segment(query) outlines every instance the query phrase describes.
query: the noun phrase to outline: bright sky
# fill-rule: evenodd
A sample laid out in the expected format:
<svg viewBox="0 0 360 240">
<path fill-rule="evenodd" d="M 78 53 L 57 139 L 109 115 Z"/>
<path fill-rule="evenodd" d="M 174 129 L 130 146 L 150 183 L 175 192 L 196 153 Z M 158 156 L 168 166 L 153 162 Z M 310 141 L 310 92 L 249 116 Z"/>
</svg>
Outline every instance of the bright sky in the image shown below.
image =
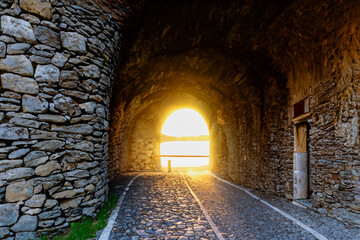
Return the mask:
<svg viewBox="0 0 360 240">
<path fill-rule="evenodd" d="M 181 109 L 171 114 L 165 122 L 162 128 L 162 134 L 175 137 L 210 135 L 206 122 L 199 113 L 192 109 Z M 196 155 L 209 156 L 209 141 L 173 141 L 171 142 L 164 142 L 160 144 L 160 151 L 161 155 Z M 161 157 L 161 165 L 167 168 L 168 160 L 172 160 L 172 167 L 191 167 L 209 165 L 209 157 Z"/>
<path fill-rule="evenodd" d="M 178 137 L 189 136 L 194 136 L 209 135 L 209 131 L 206 122 L 198 112 L 192 109 L 183 109 L 176 111 L 169 116 L 163 125 L 161 133 L 170 136 Z"/>
</svg>

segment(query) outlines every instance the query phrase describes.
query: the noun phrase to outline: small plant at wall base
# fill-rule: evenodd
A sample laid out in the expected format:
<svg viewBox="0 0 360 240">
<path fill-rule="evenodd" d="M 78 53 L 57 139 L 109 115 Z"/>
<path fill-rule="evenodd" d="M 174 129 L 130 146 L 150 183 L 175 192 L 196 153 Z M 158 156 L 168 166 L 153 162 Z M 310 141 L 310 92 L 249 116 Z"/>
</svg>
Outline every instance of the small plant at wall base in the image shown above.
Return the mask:
<svg viewBox="0 0 360 240">
<path fill-rule="evenodd" d="M 96 232 L 106 227 L 107 223 L 107 219 L 109 218 L 111 211 L 116 205 L 119 197 L 119 195 L 114 193 L 110 193 L 107 201 L 105 205 L 100 209 L 98 215 L 93 219 L 87 217 L 83 217 L 81 221 L 71 223 L 69 232 L 65 234 L 59 236 L 51 237 L 44 235 L 40 236 L 42 240 L 52 239 L 53 240 L 84 240 L 96 237 Z"/>
</svg>

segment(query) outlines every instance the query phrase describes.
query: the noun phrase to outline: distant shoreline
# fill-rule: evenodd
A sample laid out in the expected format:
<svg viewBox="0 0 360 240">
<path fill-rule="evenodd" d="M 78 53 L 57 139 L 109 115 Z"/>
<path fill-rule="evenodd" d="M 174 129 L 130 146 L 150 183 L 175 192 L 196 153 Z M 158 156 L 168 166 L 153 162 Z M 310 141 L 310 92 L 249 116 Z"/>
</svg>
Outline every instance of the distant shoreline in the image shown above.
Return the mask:
<svg viewBox="0 0 360 240">
<path fill-rule="evenodd" d="M 169 136 L 162 134 L 161 135 L 161 142 L 165 142 L 182 141 L 209 141 L 210 139 L 208 135 L 194 136 L 189 136 L 179 137 Z"/>
</svg>

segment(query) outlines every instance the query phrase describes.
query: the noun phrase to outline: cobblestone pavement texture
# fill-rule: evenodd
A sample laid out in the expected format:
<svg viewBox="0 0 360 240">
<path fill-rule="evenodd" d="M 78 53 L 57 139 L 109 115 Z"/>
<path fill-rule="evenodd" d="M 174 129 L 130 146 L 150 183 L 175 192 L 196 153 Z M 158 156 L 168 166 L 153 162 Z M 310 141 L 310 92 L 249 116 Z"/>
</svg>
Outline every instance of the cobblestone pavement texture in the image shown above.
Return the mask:
<svg viewBox="0 0 360 240">
<path fill-rule="evenodd" d="M 142 173 L 140 177 L 136 179 L 127 194 L 113 228 L 110 239 L 217 239 L 200 208 L 187 188 L 184 179 L 178 171 L 173 173 Z M 186 171 L 184 176 L 192 189 L 206 209 L 214 222 L 222 233 L 225 239 L 316 239 L 313 235 L 262 203 L 256 200 L 243 191 L 220 181 L 203 171 Z M 350 228 L 338 221 L 307 209 L 293 205 L 292 203 L 278 197 L 267 195 L 255 190 L 249 190 L 254 194 L 304 223 L 329 239 L 360 239 L 360 230 Z M 119 185 L 113 188 L 121 193 L 132 175 L 127 175 L 118 180 Z"/>
<path fill-rule="evenodd" d="M 199 206 L 188 190 L 181 175 L 177 174 L 156 173 L 156 174 L 149 173 L 147 174 L 142 174 L 133 184 L 127 194 L 111 234 L 110 239 L 180 239 L 217 239 L 215 235 L 203 214 Z"/>
<path fill-rule="evenodd" d="M 220 230 L 220 231 L 233 234 L 233 239 L 316 239 L 314 236 L 264 204 L 253 198 L 243 191 L 220 181 L 205 172 L 187 172 L 185 175 L 190 186 L 202 203 Z M 265 194 L 259 191 L 248 189 L 255 195 L 266 201 L 272 205 L 289 214 L 299 220 L 304 224 L 318 232 L 328 239 L 360 239 L 360 230 L 348 228 L 341 222 L 310 210 L 297 206 L 286 200 L 275 196 Z"/>
</svg>

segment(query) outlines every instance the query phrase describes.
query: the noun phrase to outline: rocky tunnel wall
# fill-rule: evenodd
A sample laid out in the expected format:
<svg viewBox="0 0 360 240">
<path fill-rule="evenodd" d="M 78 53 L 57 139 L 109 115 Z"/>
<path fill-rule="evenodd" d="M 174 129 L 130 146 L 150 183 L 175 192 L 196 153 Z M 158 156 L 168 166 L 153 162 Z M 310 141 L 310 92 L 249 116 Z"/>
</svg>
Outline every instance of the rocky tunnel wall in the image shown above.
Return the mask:
<svg viewBox="0 0 360 240">
<path fill-rule="evenodd" d="M 308 96 L 310 100 L 310 116 L 302 122 L 308 124 L 309 193 L 313 202 L 312 207 L 321 212 L 352 224 L 360 224 L 358 196 L 359 192 L 359 121 L 358 116 L 359 96 L 359 81 L 358 77 L 359 59 L 359 37 L 356 10 L 359 6 L 351 1 L 343 4 L 335 1 L 314 6 L 307 4 L 298 9 L 299 5 L 295 4 L 287 10 L 283 21 L 279 21 L 270 28 L 268 40 L 272 39 L 274 46 L 270 52 L 276 55 L 281 51 L 281 55 L 274 59 L 285 74 L 287 79 L 286 86 L 289 91 L 288 100 L 288 124 L 280 125 L 277 139 L 286 144 L 279 145 L 273 153 L 280 160 L 276 176 L 282 176 L 280 191 L 290 198 L 292 191 L 291 185 L 286 187 L 292 176 L 288 151 L 285 146 L 294 143 L 293 135 L 294 127 L 299 121 L 292 121 L 292 105 Z M 282 36 L 287 43 L 281 47 L 276 42 L 280 39 L 273 35 Z M 271 31 L 275 29 L 282 29 L 282 33 L 275 34 Z M 312 23 L 316 18 L 317 24 Z"/>
<path fill-rule="evenodd" d="M 1 77 L 0 100 L 0 238 L 32 239 L 36 237 L 36 233 L 52 229 L 62 229 L 83 216 L 94 216 L 107 199 L 108 187 L 108 144 L 109 114 L 108 108 L 110 99 L 111 83 L 121 40 L 120 27 L 103 8 L 94 1 L 45 1 L 41 0 L 21 1 L 4 0 L 0 2 L 1 31 L 0 36 L 0 69 Z"/>
<path fill-rule="evenodd" d="M 319 3 L 308 1 L 256 1 L 225 3 L 214 1 L 205 6 L 196 1 L 180 3 L 168 3 L 161 1 L 151 4 L 144 1 L 132 4 L 133 16 L 129 22 L 130 31 L 126 34 L 127 42 L 125 56 L 115 82 L 114 91 L 123 92 L 121 96 L 113 97 L 111 110 L 113 114 L 110 136 L 110 176 L 115 177 L 117 173 L 127 169 L 129 137 L 132 133 L 127 131 L 130 122 L 136 124 L 137 120 L 162 111 L 161 102 L 173 94 L 187 93 L 198 101 L 209 114 L 204 114 L 209 122 L 209 128 L 216 131 L 211 138 L 216 141 L 211 147 L 212 171 L 232 181 L 289 199 L 293 199 L 294 128 L 298 124 L 308 125 L 309 195 L 313 203 L 312 207 L 324 213 L 355 224 L 359 224 L 359 168 L 358 69 L 359 36 L 356 12 L 359 6 L 355 1 L 326 1 Z M 292 105 L 306 98 L 310 98 L 310 116 L 294 122 Z M 149 112 L 145 111 L 151 104 L 155 108 Z"/>
</svg>

